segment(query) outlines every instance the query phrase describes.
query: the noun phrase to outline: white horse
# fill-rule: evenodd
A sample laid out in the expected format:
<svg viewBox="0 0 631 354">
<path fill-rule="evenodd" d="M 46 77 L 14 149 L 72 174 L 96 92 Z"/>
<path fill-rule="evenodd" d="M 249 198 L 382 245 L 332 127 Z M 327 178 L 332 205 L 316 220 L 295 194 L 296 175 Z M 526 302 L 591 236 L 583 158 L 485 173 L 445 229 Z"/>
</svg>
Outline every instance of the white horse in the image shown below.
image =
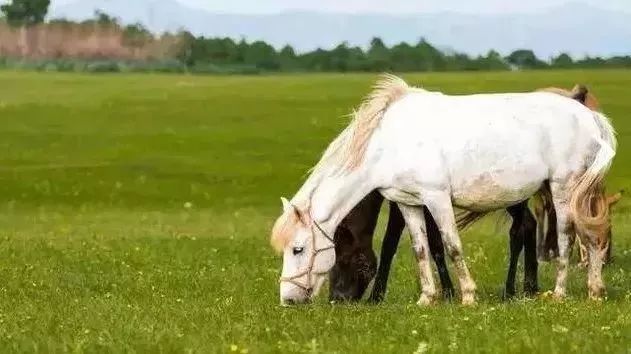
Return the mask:
<svg viewBox="0 0 631 354">
<path fill-rule="evenodd" d="M 275 248 L 284 253 L 280 292 L 281 304 L 304 303 L 317 294 L 335 260 L 332 236 L 340 222 L 356 204 L 370 192 L 377 189 L 388 199 L 398 203 L 410 232 L 419 270 L 422 292 L 418 304 L 429 304 L 435 299 L 436 291 L 431 269 L 422 206 L 427 206 L 438 225 L 448 253 L 455 265 L 464 304 L 474 304 L 476 286 L 468 271 L 454 217 L 454 206 L 470 211 L 483 212 L 506 208 L 529 198 L 540 190 L 544 184 L 549 184 L 557 214 L 559 251 L 555 296 L 565 297 L 568 260 L 568 237 L 575 229 L 590 251 L 588 283 L 590 297 L 600 298 L 604 289 L 602 278 L 602 256 L 598 252 L 596 231 L 608 226 L 608 208 L 604 207 L 603 179 L 615 154 L 616 144 L 613 128 L 605 116 L 557 94 L 545 92 L 451 96 L 410 87 L 402 79 L 387 75 L 355 113 L 354 120 L 330 145 L 304 184 L 290 202 L 282 198 L 284 211 L 274 225 L 271 241 Z"/>
</svg>

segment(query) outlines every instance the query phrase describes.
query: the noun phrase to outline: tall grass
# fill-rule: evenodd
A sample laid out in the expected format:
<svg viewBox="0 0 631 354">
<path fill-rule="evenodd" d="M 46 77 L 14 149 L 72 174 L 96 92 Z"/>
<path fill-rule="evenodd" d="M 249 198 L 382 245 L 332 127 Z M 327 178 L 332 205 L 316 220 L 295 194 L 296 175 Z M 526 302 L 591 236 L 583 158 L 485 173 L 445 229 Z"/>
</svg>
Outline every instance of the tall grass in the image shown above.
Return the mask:
<svg viewBox="0 0 631 354">
<path fill-rule="evenodd" d="M 167 34 L 160 37 L 147 36 L 142 42 L 128 43 L 123 30 L 117 26 L 106 26 L 94 24 L 60 23 L 41 24 L 29 27 L 12 27 L 4 23 L 0 23 L 0 57 L 28 60 L 56 59 L 60 58 L 69 59 L 98 59 L 140 61 L 165 60 L 173 58 L 177 52 L 180 42 L 180 36 Z"/>
</svg>

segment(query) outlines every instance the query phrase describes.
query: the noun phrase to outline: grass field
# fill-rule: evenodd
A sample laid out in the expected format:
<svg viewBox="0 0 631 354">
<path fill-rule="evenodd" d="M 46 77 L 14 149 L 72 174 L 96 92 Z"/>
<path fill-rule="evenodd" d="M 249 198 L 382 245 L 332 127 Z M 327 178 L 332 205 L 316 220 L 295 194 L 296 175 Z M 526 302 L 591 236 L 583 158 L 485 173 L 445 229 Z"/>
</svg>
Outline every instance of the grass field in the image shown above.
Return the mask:
<svg viewBox="0 0 631 354">
<path fill-rule="evenodd" d="M 393 353 L 432 352 L 631 352 L 631 198 L 623 199 L 614 213 L 615 263 L 605 270 L 609 297 L 603 304 L 586 301 L 585 270 L 572 268 L 569 287 L 570 298 L 563 303 L 520 298 L 507 304 L 499 300 L 507 263 L 507 226 L 490 220 L 462 235 L 466 256 L 479 289 L 479 305 L 468 309 L 454 303 L 427 308 L 417 308 L 418 289 L 408 239 L 404 240 L 394 266 L 390 290 L 383 305 L 330 305 L 324 294 L 311 306 L 279 308 L 277 279 L 282 261 L 267 244 L 271 224 L 280 212 L 280 195 L 291 196 L 328 142 L 345 124 L 343 117 L 369 89 L 375 75 L 324 75 L 245 77 L 135 76 L 91 76 L 2 72 L 0 76 L 0 342 L 0 352 L 389 352 Z M 631 71 L 567 72 L 548 72 L 404 75 L 409 82 L 451 93 L 523 91 L 551 85 L 570 87 L 578 81 L 593 88 L 619 133 L 620 146 L 608 184 L 611 191 L 630 186 L 631 175 Z M 553 285 L 553 265 L 540 266 L 540 286 L 548 291 Z"/>
</svg>

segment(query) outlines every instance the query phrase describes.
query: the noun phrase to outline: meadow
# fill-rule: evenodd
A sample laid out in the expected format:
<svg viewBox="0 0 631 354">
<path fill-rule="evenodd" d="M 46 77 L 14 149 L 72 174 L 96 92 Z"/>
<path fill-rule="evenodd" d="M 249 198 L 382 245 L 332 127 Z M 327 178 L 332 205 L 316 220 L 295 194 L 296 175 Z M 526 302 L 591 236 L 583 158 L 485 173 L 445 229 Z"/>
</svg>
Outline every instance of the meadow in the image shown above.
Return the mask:
<svg viewBox="0 0 631 354">
<path fill-rule="evenodd" d="M 607 299 L 600 304 L 586 300 L 585 270 L 571 268 L 568 299 L 560 304 L 544 297 L 503 302 L 500 295 L 508 262 L 508 225 L 495 216 L 463 234 L 464 250 L 478 288 L 479 305 L 470 308 L 446 303 L 423 309 L 415 304 L 419 294 L 408 238 L 404 238 L 394 264 L 389 290 L 383 304 L 329 304 L 324 293 L 310 306 L 280 308 L 277 281 L 282 261 L 268 245 L 270 226 L 281 211 L 280 196 L 291 197 L 328 143 L 346 125 L 346 116 L 369 89 L 376 75 L 305 75 L 208 77 L 156 75 L 94 75 L 0 72 L 0 352 L 230 352 L 243 353 L 288 352 L 364 353 L 369 352 L 415 353 L 432 352 L 562 352 L 630 353 L 631 342 L 631 198 L 628 194 L 614 210 L 614 263 L 606 267 Z M 552 85 L 571 88 L 577 82 L 591 87 L 619 132 L 619 151 L 607 183 L 610 192 L 629 187 L 631 179 L 631 71 L 554 71 L 510 73 L 470 73 L 403 75 L 410 83 L 450 93 L 525 91 Z M 552 289 L 554 264 L 540 265 L 540 288 Z M 379 223 L 376 249 L 385 227 Z"/>
</svg>

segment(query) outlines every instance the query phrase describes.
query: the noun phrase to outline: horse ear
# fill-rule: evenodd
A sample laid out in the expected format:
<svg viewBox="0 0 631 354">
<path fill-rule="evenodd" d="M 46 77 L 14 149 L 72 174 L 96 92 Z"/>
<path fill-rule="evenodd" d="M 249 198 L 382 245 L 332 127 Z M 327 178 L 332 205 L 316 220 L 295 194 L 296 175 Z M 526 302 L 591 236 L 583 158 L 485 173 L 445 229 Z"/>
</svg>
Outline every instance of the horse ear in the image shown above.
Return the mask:
<svg viewBox="0 0 631 354">
<path fill-rule="evenodd" d="M 583 104 L 585 104 L 588 92 L 589 92 L 586 86 L 578 84 L 576 84 L 573 89 L 572 92 L 572 98 L 578 101 Z"/>
<path fill-rule="evenodd" d="M 293 205 L 291 205 L 291 203 L 284 197 L 279 198 L 281 199 L 283 210 L 284 212 L 288 212 L 289 210 L 293 209 Z"/>
<path fill-rule="evenodd" d="M 283 205 L 283 209 L 284 213 L 291 212 L 293 212 L 297 219 L 305 225 L 309 225 L 311 221 L 310 218 L 309 214 L 300 210 L 294 205 L 285 198 L 281 196 L 281 201 Z"/>
</svg>

